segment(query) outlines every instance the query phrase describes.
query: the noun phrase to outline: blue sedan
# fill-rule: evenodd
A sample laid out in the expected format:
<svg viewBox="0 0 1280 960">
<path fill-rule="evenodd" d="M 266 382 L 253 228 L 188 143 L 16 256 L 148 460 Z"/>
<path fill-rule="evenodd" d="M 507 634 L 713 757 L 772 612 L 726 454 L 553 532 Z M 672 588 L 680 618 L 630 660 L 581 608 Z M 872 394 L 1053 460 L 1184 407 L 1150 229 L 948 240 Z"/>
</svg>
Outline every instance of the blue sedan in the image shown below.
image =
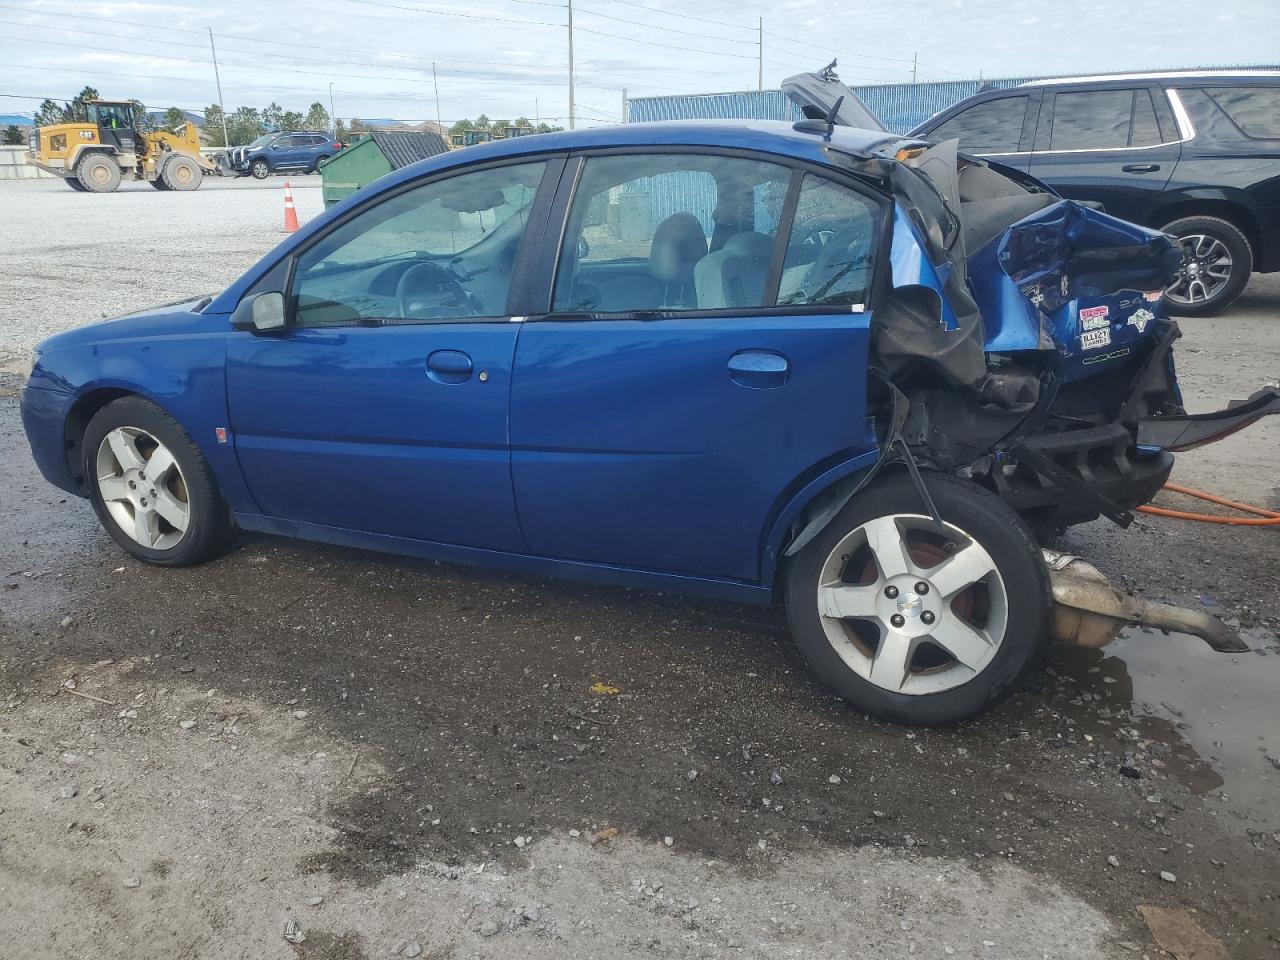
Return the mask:
<svg viewBox="0 0 1280 960">
<path fill-rule="evenodd" d="M 1009 692 L 1031 667 L 1051 631 L 1051 575 L 1036 536 L 1105 514 L 1121 524 L 1165 482 L 1179 438 L 1207 430 L 1181 411 L 1169 348 L 1177 331 L 1158 301 L 1178 254 L 1166 238 L 1057 197 L 1024 175 L 936 146 L 818 118 L 797 123 L 639 125 L 529 137 L 454 152 L 394 172 L 306 225 L 220 294 L 74 329 L 42 343 L 21 402 L 34 459 L 50 483 L 90 500 L 108 534 L 136 559 L 163 566 L 193 565 L 222 553 L 241 529 L 424 557 L 757 603 L 784 601 L 796 641 L 820 677 L 861 710 L 909 722 L 938 722 L 971 715 Z"/>
</svg>

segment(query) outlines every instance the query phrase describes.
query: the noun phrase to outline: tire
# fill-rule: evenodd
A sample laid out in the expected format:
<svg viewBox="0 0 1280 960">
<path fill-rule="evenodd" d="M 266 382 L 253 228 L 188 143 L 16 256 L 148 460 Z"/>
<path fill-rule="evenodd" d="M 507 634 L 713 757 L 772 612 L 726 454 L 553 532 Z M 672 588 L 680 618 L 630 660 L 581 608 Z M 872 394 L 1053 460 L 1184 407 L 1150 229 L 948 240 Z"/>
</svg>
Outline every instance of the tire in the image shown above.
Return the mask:
<svg viewBox="0 0 1280 960">
<path fill-rule="evenodd" d="M 64 182 L 70 187 L 77 192 L 86 192 L 86 188 L 82 185 L 76 176 L 72 175 L 64 178 Z"/>
<path fill-rule="evenodd" d="M 157 190 L 162 191 L 169 191 L 170 189 L 168 185 L 164 182 L 163 178 L 159 178 L 149 181 L 150 185 Z"/>
<path fill-rule="evenodd" d="M 111 402 L 90 419 L 81 446 L 85 481 L 94 509 L 110 536 L 133 557 L 157 566 L 179 567 L 197 564 L 221 554 L 229 545 L 235 533 L 230 511 L 221 495 L 206 459 L 181 425 L 158 406 L 133 395 Z M 166 454 L 171 458 L 158 476 L 152 471 L 153 462 Z"/>
<path fill-rule="evenodd" d="M 880 479 L 854 497 L 834 520 L 793 558 L 785 572 L 786 610 L 794 640 L 816 675 L 851 705 L 876 717 L 909 724 L 941 724 L 971 717 L 1010 694 L 1047 651 L 1051 596 L 1048 573 L 1033 536 L 1019 516 L 995 495 L 966 480 L 928 474 L 925 481 L 947 529 L 946 539 L 936 534 L 917 490 L 906 475 Z"/>
<path fill-rule="evenodd" d="M 76 169 L 77 179 L 86 191 L 102 193 L 115 191 L 121 181 L 121 170 L 114 158 L 100 153 L 93 153 L 81 160 Z"/>
<path fill-rule="evenodd" d="M 175 191 L 193 191 L 200 187 L 204 173 L 197 162 L 189 156 L 179 154 L 170 157 L 165 164 L 161 172 L 161 176 L 168 189 Z"/>
<path fill-rule="evenodd" d="M 1175 281 L 1166 288 L 1165 303 L 1171 313 L 1184 316 L 1200 317 L 1218 314 L 1227 308 L 1244 290 L 1253 268 L 1253 253 L 1247 237 L 1233 224 L 1220 218 L 1208 216 L 1190 216 L 1173 221 L 1163 226 L 1161 230 L 1178 238 L 1190 257 Z"/>
<path fill-rule="evenodd" d="M 272 171 L 269 162 L 264 159 L 260 158 L 253 161 L 250 166 L 249 172 L 254 178 L 259 180 L 267 178 Z"/>
<path fill-rule="evenodd" d="M 322 163 L 330 158 L 326 155 L 322 155 L 316 159 L 316 160 L 307 172 L 310 174 L 317 174 L 321 172 L 320 167 L 321 163 Z"/>
</svg>

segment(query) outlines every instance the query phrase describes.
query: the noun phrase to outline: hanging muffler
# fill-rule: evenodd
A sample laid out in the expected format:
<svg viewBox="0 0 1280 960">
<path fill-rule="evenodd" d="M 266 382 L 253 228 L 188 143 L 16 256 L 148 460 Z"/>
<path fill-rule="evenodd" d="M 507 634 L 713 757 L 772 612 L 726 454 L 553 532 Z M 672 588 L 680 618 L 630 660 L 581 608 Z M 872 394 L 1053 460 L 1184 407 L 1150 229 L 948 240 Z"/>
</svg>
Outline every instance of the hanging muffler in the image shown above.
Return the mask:
<svg viewBox="0 0 1280 960">
<path fill-rule="evenodd" d="M 1079 557 L 1048 550 L 1042 550 L 1049 572 L 1054 602 L 1051 629 L 1053 638 L 1060 642 L 1099 648 L 1111 642 L 1124 627 L 1138 625 L 1157 628 L 1165 632 L 1179 632 L 1201 637 L 1217 652 L 1248 652 L 1250 648 L 1233 629 L 1206 612 L 1146 600 L 1121 592 L 1095 567 Z"/>
</svg>

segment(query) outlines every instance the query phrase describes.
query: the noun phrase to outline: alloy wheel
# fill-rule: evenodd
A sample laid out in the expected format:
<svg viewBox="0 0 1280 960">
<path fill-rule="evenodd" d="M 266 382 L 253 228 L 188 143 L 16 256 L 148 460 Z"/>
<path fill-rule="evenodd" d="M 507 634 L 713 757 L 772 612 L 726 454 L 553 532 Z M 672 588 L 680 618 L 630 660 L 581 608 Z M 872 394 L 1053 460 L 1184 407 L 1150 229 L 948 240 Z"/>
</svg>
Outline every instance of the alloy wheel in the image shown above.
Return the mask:
<svg viewBox="0 0 1280 960">
<path fill-rule="evenodd" d="M 848 667 L 864 679 L 895 694 L 920 695 L 950 690 L 969 681 L 988 665 L 1003 642 L 1008 621 L 1008 594 L 994 560 L 982 545 L 954 525 L 946 524 L 940 533 L 929 517 L 901 514 L 876 518 L 850 531 L 830 552 L 820 572 L 816 600 L 822 627 L 831 646 Z"/>
<path fill-rule="evenodd" d="M 1218 238 L 1204 234 L 1190 234 L 1178 238 L 1184 252 L 1184 262 L 1173 282 L 1166 288 L 1165 295 L 1172 302 L 1187 305 L 1204 303 L 1216 297 L 1231 277 L 1232 259 L 1227 246 Z"/>
<path fill-rule="evenodd" d="M 177 545 L 185 535 L 191 520 L 191 511 L 185 479 L 172 453 L 152 435 L 137 427 L 119 427 L 112 430 L 103 438 L 96 455 L 96 482 L 107 512 L 122 531 L 142 546 L 152 550 L 167 550 Z"/>
</svg>

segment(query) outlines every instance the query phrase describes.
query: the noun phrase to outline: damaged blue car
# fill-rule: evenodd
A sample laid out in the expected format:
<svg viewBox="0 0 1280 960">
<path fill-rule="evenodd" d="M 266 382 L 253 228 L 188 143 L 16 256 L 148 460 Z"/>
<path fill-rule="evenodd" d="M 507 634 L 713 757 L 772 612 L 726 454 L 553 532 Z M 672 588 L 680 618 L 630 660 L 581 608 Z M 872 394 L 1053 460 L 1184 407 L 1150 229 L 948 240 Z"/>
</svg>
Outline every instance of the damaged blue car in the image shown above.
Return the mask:
<svg viewBox="0 0 1280 960">
<path fill-rule="evenodd" d="M 858 709 L 902 721 L 934 723 L 972 715 L 1013 690 L 1051 638 L 1100 644 L 1127 622 L 1193 631 L 1221 650 L 1241 645 L 1216 619 L 1119 594 L 1081 560 L 1043 553 L 1038 542 L 1053 531 L 1105 515 L 1121 525 L 1165 483 L 1176 451 L 1240 427 L 1278 406 L 1272 393 L 1207 418 L 1184 414 L 1170 351 L 1178 335 L 1159 298 L 1181 255 L 1170 239 L 1060 198 L 1029 177 L 963 154 L 955 143 L 929 144 L 880 131 L 851 98 L 809 103 L 803 122 L 640 124 L 523 138 L 456 151 L 394 172 L 311 221 L 221 293 L 63 332 L 40 345 L 21 405 L 34 458 L 49 482 L 90 500 L 108 534 L 139 561 L 177 567 L 217 557 L 241 529 L 470 564 L 764 604 L 783 601 L 797 643 L 818 676 Z"/>
</svg>

